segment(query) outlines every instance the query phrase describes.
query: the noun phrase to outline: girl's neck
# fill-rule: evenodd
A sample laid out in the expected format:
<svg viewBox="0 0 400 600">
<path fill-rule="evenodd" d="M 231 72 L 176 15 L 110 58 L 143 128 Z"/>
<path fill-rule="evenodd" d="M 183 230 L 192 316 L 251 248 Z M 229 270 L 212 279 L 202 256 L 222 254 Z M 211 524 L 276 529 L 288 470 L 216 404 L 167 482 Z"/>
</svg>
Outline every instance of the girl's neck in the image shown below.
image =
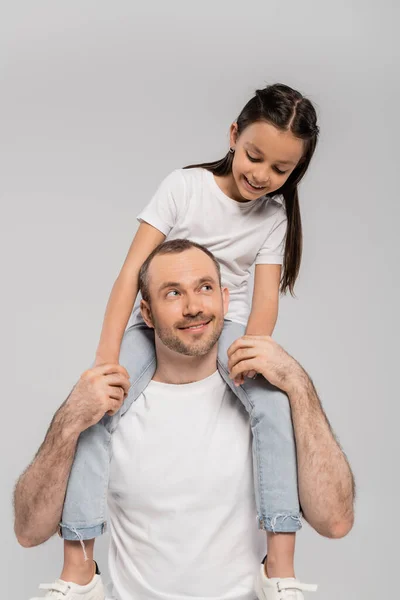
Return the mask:
<svg viewBox="0 0 400 600">
<path fill-rule="evenodd" d="M 242 202 L 244 203 L 249 201 L 241 196 L 239 192 L 234 179 L 232 173 L 224 176 L 217 175 L 213 175 L 216 182 L 221 191 L 230 198 L 238 202 Z"/>
</svg>

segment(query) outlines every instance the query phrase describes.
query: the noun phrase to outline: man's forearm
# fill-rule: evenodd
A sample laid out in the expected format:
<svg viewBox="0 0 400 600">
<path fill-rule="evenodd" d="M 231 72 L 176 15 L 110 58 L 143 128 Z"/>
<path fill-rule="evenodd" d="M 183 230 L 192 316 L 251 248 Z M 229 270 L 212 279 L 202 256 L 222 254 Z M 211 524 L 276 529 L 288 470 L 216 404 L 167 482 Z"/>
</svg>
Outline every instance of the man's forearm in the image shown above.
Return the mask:
<svg viewBox="0 0 400 600">
<path fill-rule="evenodd" d="M 14 529 L 19 542 L 24 546 L 35 546 L 49 539 L 56 531 L 60 520 L 69 476 L 79 436 L 79 432 L 74 429 L 70 415 L 64 403 L 54 416 L 44 441 L 31 464 L 18 480 L 14 494 L 15 522 Z"/>
<path fill-rule="evenodd" d="M 316 391 L 312 382 L 304 371 L 296 380 L 295 384 L 288 394 L 290 400 L 297 450 L 299 488 L 300 502 L 304 516 L 311 526 L 322 535 L 330 537 L 341 537 L 347 534 L 353 523 L 353 509 L 355 490 L 354 479 L 348 462 L 336 439 L 323 410 Z"/>
</svg>

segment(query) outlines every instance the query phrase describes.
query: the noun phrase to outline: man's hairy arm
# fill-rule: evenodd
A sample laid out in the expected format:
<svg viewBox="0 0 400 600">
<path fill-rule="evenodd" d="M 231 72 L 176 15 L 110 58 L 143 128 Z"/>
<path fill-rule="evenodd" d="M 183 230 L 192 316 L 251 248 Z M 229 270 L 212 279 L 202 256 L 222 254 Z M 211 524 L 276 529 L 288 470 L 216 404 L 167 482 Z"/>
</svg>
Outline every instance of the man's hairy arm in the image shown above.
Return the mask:
<svg viewBox="0 0 400 600">
<path fill-rule="evenodd" d="M 120 407 L 129 389 L 129 376 L 123 366 L 110 364 L 99 366 L 85 372 L 81 377 L 67 399 L 58 410 L 54 416 L 43 443 L 32 462 L 19 479 L 15 487 L 14 496 L 15 521 L 14 528 L 17 539 L 22 546 L 29 547 L 42 543 L 48 539 L 56 532 L 61 516 L 70 472 L 80 434 L 89 427 L 99 422 L 106 413 L 115 413 Z"/>
<path fill-rule="evenodd" d="M 15 533 L 20 544 L 26 547 L 35 546 L 49 539 L 57 530 L 59 524 L 69 476 L 79 436 L 79 432 L 70 425 L 71 416 L 66 407 L 67 400 L 55 414 L 43 442 L 31 464 L 20 477 L 17 483 L 14 494 L 15 524 Z"/>
<path fill-rule="evenodd" d="M 328 537 L 337 538 L 345 536 L 352 527 L 354 519 L 355 482 L 349 463 L 334 434 L 322 407 L 313 383 L 301 366 L 300 371 L 292 376 L 292 382 L 288 390 L 297 449 L 299 497 L 304 517 L 317 532 Z"/>
<path fill-rule="evenodd" d="M 230 374 L 234 380 L 247 370 L 254 370 L 262 375 L 271 383 L 285 392 L 289 398 L 296 443 L 300 505 L 305 518 L 318 533 L 327 537 L 337 538 L 345 535 L 352 529 L 354 518 L 355 483 L 349 463 L 334 435 L 312 382 L 300 364 L 269 336 L 246 336 L 234 342 L 228 350 Z"/>
</svg>

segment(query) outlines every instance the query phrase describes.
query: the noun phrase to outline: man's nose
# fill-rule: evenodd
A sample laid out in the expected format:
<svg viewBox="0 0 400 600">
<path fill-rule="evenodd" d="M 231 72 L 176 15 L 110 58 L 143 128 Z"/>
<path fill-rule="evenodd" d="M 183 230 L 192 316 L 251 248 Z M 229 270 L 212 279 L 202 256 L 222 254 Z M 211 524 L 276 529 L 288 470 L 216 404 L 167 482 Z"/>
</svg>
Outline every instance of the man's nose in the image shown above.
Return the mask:
<svg viewBox="0 0 400 600">
<path fill-rule="evenodd" d="M 202 302 L 200 297 L 196 294 L 186 294 L 183 310 L 185 315 L 190 315 L 194 316 L 201 312 L 202 312 Z"/>
</svg>

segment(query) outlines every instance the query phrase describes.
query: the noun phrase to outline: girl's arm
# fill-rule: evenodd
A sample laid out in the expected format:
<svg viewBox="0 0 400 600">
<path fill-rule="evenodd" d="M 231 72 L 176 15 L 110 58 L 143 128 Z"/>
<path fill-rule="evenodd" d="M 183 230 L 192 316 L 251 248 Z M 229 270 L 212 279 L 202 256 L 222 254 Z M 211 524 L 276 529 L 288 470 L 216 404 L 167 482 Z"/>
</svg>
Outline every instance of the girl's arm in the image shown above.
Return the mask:
<svg viewBox="0 0 400 600">
<path fill-rule="evenodd" d="M 118 277 L 113 286 L 111 294 L 107 305 L 99 343 L 96 353 L 96 365 L 107 363 L 118 363 L 121 343 L 124 332 L 132 311 L 138 291 L 138 278 L 140 269 L 143 263 L 149 255 L 166 237 L 161 231 L 143 221 L 137 231 Z"/>
<path fill-rule="evenodd" d="M 279 291 L 281 275 L 281 265 L 271 264 L 259 264 L 255 266 L 254 286 L 251 312 L 248 321 L 245 335 L 271 336 L 277 320 L 279 301 Z M 256 375 L 256 371 L 246 371 L 235 379 L 235 382 L 241 386 L 244 382 L 246 377 L 252 378 Z"/>
<path fill-rule="evenodd" d="M 279 291 L 281 275 L 281 265 L 271 264 L 258 264 L 255 268 L 254 288 L 252 302 L 252 307 L 246 330 L 246 335 L 254 335 L 271 336 L 277 320 L 279 303 Z"/>
</svg>

